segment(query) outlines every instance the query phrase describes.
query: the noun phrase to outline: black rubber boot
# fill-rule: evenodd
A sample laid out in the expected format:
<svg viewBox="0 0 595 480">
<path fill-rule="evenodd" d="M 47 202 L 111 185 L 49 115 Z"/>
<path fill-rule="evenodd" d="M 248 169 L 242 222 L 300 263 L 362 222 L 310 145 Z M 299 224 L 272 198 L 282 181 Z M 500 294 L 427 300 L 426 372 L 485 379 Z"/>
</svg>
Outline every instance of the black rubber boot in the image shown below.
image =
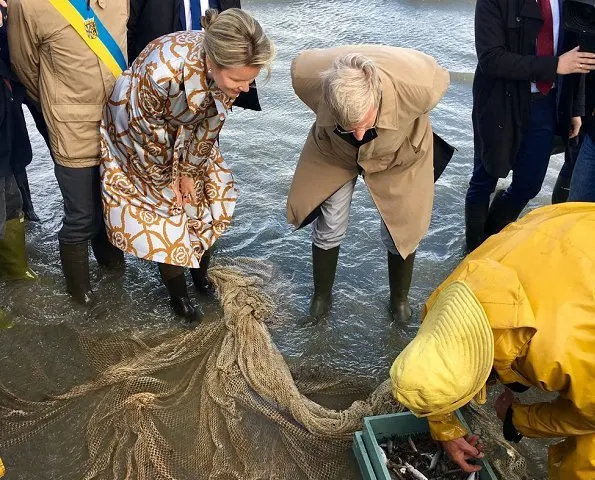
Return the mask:
<svg viewBox="0 0 595 480">
<path fill-rule="evenodd" d="M 213 283 L 208 279 L 208 269 L 210 264 L 212 253 L 211 249 L 204 251 L 198 268 L 194 268 L 190 269 L 192 278 L 194 285 L 198 292 L 208 297 L 213 298 L 215 297 L 216 289 Z"/>
<path fill-rule="evenodd" d="M 327 314 L 330 310 L 332 303 L 332 288 L 334 282 L 340 246 L 325 250 L 312 245 L 313 276 L 314 288 L 314 292 L 310 306 L 310 315 L 317 320 Z"/>
<path fill-rule="evenodd" d="M 570 188 L 570 184 L 571 178 L 561 175 L 559 175 L 556 182 L 552 192 L 551 202 L 554 204 L 565 203 L 568 199 Z"/>
<path fill-rule="evenodd" d="M 122 251 L 110 243 L 105 228 L 102 228 L 100 232 L 96 237 L 92 239 L 91 244 L 94 255 L 99 265 L 111 270 L 120 270 L 124 268 L 124 256 Z"/>
<path fill-rule="evenodd" d="M 186 323 L 200 322 L 202 318 L 202 312 L 193 306 L 189 299 L 184 272 L 182 267 L 175 266 L 159 263 L 159 270 L 162 280 L 167 289 L 170 296 L 170 302 L 173 309 L 176 314 L 184 318 Z"/>
<path fill-rule="evenodd" d="M 489 209 L 485 230 L 486 234 L 486 237 L 498 233 L 509 224 L 517 220 L 525 205 L 520 206 L 513 203 L 504 196 L 504 190 L 499 190 L 495 195 Z"/>
<path fill-rule="evenodd" d="M 466 247 L 468 251 L 472 251 L 478 247 L 486 238 L 485 228 L 488 214 L 489 202 L 483 203 L 471 203 L 465 202 L 465 231 Z"/>
<path fill-rule="evenodd" d="M 388 271 L 390 291 L 390 311 L 395 322 L 404 323 L 410 319 L 411 315 L 411 310 L 408 299 L 411 282 L 415 256 L 415 252 L 411 253 L 405 260 L 399 255 L 388 252 Z"/>
<path fill-rule="evenodd" d="M 88 242 L 84 242 L 75 244 L 68 244 L 60 241 L 59 245 L 62 268 L 66 284 L 67 291 L 77 303 L 84 305 L 90 305 L 94 300 L 94 295 L 90 283 L 89 267 L 88 246 Z"/>
<path fill-rule="evenodd" d="M 15 179 L 18 187 L 21 193 L 23 204 L 22 208 L 25 219 L 34 222 L 39 222 L 40 220 L 34 209 L 32 201 L 28 179 L 25 169 L 23 172 L 15 175 Z"/>
</svg>

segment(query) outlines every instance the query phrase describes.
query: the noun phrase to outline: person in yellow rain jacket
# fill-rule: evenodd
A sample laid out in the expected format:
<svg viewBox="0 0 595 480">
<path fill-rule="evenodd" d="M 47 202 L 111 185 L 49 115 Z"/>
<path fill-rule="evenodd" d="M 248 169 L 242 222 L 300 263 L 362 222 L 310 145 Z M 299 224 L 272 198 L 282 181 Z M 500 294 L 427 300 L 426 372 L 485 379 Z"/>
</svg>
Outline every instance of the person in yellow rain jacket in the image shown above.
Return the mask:
<svg viewBox="0 0 595 480">
<path fill-rule="evenodd" d="M 424 319 L 416 337 L 395 360 L 390 372 L 394 397 L 419 417 L 428 417 L 432 437 L 440 441 L 453 460 L 466 472 L 480 470 L 466 460 L 482 456 L 475 446 L 475 440 L 466 440 L 467 432 L 455 418 L 454 411 L 474 399 L 485 402 L 486 384 L 493 376 L 507 387 L 495 403 L 496 412 L 503 423 L 504 438 L 512 442 L 523 438 L 567 437 L 549 449 L 549 476 L 556 480 L 595 480 L 595 294 L 595 203 L 569 203 L 537 209 L 487 241 L 466 258 L 430 297 L 425 306 Z M 512 393 L 529 387 L 559 394 L 553 402 L 522 404 Z"/>
</svg>

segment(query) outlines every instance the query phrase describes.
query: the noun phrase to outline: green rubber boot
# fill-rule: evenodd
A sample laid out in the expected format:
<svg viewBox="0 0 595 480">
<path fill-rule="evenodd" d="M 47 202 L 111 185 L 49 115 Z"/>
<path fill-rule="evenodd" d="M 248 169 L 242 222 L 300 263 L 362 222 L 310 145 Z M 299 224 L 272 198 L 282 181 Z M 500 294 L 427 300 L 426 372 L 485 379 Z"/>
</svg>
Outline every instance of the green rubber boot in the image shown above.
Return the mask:
<svg viewBox="0 0 595 480">
<path fill-rule="evenodd" d="M 0 279 L 7 280 L 33 280 L 38 277 L 28 266 L 26 251 L 25 236 L 25 226 L 23 218 L 17 218 L 6 221 L 4 237 L 0 241 Z"/>
<path fill-rule="evenodd" d="M 340 246 L 324 250 L 312 244 L 313 273 L 314 291 L 310 306 L 310 314 L 314 319 L 319 319 L 329 312 L 332 304 L 332 288 L 334 282 Z"/>
<path fill-rule="evenodd" d="M 409 303 L 408 298 L 412 277 L 413 268 L 415 256 L 415 252 L 411 253 L 405 260 L 399 255 L 388 252 L 388 271 L 390 290 L 390 310 L 394 321 L 400 323 L 406 323 L 410 318 L 412 313 Z"/>
</svg>

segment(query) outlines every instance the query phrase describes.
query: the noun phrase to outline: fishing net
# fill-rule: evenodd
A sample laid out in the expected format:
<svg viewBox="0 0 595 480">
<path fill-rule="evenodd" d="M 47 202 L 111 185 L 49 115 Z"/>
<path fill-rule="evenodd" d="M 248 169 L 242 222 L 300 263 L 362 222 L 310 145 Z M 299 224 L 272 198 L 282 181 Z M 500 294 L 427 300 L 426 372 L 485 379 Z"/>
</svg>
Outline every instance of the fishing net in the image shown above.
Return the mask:
<svg viewBox="0 0 595 480">
<path fill-rule="evenodd" d="M 391 397 L 389 381 L 385 381 L 363 400 L 355 400 L 347 408 L 334 410 L 312 400 L 318 395 L 365 395 L 360 380 L 330 372 L 326 373 L 295 361 L 290 367 L 273 343 L 267 327 L 276 303 L 265 291 L 268 273 L 265 263 L 245 260 L 212 267 L 209 273 L 218 290 L 222 313 L 205 319 L 196 330 L 98 335 L 65 327 L 60 335 L 67 338 L 71 349 L 70 360 L 54 366 L 51 350 L 36 348 L 35 336 L 44 334 L 31 330 L 31 344 L 5 346 L 0 389 L 0 450 L 8 465 L 8 478 L 153 480 L 240 479 L 343 479 L 360 478 L 350 450 L 354 432 L 361 429 L 363 417 L 402 410 Z M 503 478 L 513 480 L 528 478 L 522 456 L 508 447 L 496 466 Z M 481 424 L 487 444 L 501 445 L 498 433 L 478 413 L 470 412 Z M 31 359 L 26 363 L 10 363 L 15 355 Z M 11 464 L 17 475 L 10 478 Z"/>
</svg>

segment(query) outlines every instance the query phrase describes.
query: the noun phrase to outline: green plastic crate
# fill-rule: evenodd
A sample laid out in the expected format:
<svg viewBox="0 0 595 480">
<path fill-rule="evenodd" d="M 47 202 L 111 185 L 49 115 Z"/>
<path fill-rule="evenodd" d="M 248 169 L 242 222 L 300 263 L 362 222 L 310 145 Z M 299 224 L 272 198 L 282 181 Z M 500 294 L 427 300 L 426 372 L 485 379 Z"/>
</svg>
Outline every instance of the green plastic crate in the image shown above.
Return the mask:
<svg viewBox="0 0 595 480">
<path fill-rule="evenodd" d="M 367 480 L 378 480 L 375 474 L 362 438 L 362 433 L 363 432 L 359 431 L 354 433 L 354 440 L 352 448 L 361 472 L 362 479 Z"/>
<path fill-rule="evenodd" d="M 428 419 L 415 417 L 412 413 L 408 412 L 401 413 L 368 417 L 364 418 L 364 424 L 362 432 L 362 439 L 375 476 L 373 477 L 365 477 L 362 469 L 363 478 L 370 478 L 380 480 L 390 480 L 390 476 L 387 468 L 379 452 L 381 448 L 379 444 L 390 438 L 397 436 L 406 436 L 429 432 Z M 489 464 L 485 459 L 478 462 L 482 467 L 479 477 L 480 480 L 498 480 L 498 478 Z M 469 427 L 458 410 L 457 415 L 465 427 Z"/>
</svg>

